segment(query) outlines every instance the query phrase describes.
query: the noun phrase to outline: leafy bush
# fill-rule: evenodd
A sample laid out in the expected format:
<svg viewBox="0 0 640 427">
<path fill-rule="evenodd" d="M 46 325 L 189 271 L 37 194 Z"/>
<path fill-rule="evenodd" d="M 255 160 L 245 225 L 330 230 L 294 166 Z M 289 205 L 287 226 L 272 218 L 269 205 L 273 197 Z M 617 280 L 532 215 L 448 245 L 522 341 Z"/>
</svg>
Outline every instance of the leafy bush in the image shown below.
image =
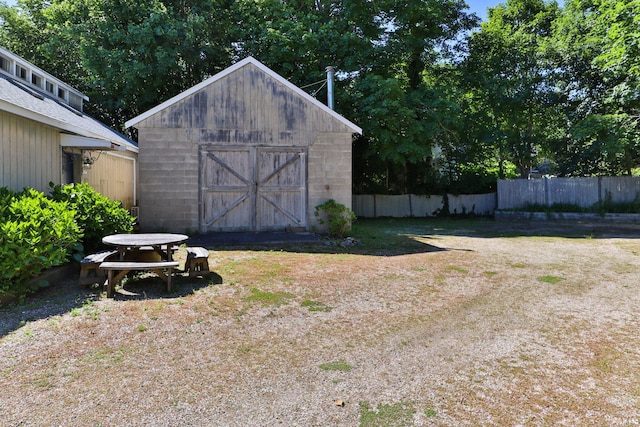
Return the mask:
<svg viewBox="0 0 640 427">
<path fill-rule="evenodd" d="M 43 271 L 51 267 L 61 265 L 66 262 L 71 251 L 81 237 L 81 231 L 75 221 L 75 211 L 65 202 L 59 202 L 49 199 L 42 193 L 32 189 L 26 189 L 20 193 L 14 193 L 5 188 L 0 190 L 0 294 L 24 295 L 30 291 L 27 285 L 30 279 L 37 276 Z"/>
<path fill-rule="evenodd" d="M 76 221 L 84 233 L 83 244 L 86 252 L 92 252 L 102 247 L 101 239 L 106 235 L 117 233 L 128 233 L 132 231 L 135 219 L 121 206 L 120 202 L 114 201 L 104 196 L 85 183 L 81 184 L 56 185 L 50 184 L 52 188 L 52 196 L 54 200 L 67 202 L 76 213 Z"/>
<path fill-rule="evenodd" d="M 328 224 L 329 235 L 342 238 L 350 231 L 352 222 L 355 221 L 356 217 L 355 213 L 342 204 L 338 203 L 331 199 L 315 207 L 314 215 L 317 217 L 320 224 Z"/>
</svg>

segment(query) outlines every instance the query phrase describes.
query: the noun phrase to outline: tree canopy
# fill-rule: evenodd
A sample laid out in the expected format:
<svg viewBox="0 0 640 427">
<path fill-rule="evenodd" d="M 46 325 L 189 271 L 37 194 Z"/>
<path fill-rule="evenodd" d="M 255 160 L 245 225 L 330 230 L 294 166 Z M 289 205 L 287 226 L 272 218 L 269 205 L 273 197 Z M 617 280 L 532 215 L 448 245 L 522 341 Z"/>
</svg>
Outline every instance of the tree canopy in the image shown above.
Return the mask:
<svg viewBox="0 0 640 427">
<path fill-rule="evenodd" d="M 632 174 L 640 159 L 640 0 L 568 0 L 562 5 L 550 0 L 509 0 L 490 10 L 485 23 L 470 13 L 464 0 L 193 0 L 20 0 L 11 8 L 0 2 L 0 44 L 80 89 L 92 99 L 88 111 L 116 129 L 127 120 L 177 94 L 250 54 L 294 83 L 325 101 L 325 92 L 318 90 L 324 82 L 326 65 L 337 67 L 336 110 L 364 128 L 364 135 L 354 140 L 354 190 L 358 192 L 411 193 L 488 191 L 497 177 L 528 176 L 534 171 L 564 175 Z"/>
</svg>

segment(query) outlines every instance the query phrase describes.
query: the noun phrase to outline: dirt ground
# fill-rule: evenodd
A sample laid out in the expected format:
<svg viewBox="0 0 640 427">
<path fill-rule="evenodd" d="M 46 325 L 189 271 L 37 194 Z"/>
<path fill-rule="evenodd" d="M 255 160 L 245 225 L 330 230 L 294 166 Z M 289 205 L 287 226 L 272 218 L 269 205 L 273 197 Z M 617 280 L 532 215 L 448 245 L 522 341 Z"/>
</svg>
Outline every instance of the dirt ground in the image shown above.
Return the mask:
<svg viewBox="0 0 640 427">
<path fill-rule="evenodd" d="M 272 246 L 215 248 L 208 259 L 214 274 L 207 278 L 177 277 L 175 292 L 165 293 L 158 278 L 129 279 L 113 300 L 97 289 L 79 288 L 74 276 L 28 299 L 24 305 L 0 309 L 0 426 L 474 426 L 478 425 L 511 426 L 623 426 L 640 424 L 640 374 L 639 309 L 640 225 L 513 223 L 500 224 L 490 221 L 449 222 L 401 220 L 364 224 L 357 230 L 358 244 L 342 248 L 341 241 Z M 184 249 L 176 257 L 184 262 Z"/>
</svg>

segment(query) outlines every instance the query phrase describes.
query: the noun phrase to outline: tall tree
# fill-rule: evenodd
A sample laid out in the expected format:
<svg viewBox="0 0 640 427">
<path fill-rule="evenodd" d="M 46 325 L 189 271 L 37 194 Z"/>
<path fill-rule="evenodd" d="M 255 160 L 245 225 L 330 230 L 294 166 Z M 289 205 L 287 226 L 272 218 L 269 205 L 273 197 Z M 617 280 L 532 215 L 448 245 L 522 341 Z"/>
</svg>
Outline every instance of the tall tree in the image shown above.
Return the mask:
<svg viewBox="0 0 640 427">
<path fill-rule="evenodd" d="M 17 7 L 0 7 L 0 16 L 3 22 L 0 40 L 17 53 L 71 84 L 75 84 L 96 102 L 89 105 L 90 111 L 112 126 L 119 127 L 127 120 L 178 93 L 230 64 L 232 54 L 233 0 L 200 0 L 189 2 L 178 0 L 54 0 L 50 2 L 42 0 L 19 0 Z"/>
<path fill-rule="evenodd" d="M 640 0 L 569 0 L 566 4 L 561 17 L 556 21 L 554 47 L 556 51 L 558 68 L 563 71 L 561 86 L 567 97 L 566 107 L 569 126 L 567 136 L 560 141 L 554 149 L 560 172 L 567 175 L 617 174 L 624 173 L 630 174 L 640 160 L 640 49 Z"/>
<path fill-rule="evenodd" d="M 19 0 L 12 8 L 0 2 L 0 45 L 10 50 L 71 85 L 82 91 L 88 91 L 84 78 L 88 75 L 80 60 L 80 45 L 77 39 L 65 30 L 65 19 L 60 20 L 60 14 L 53 11 L 63 6 L 57 3 L 53 3 L 43 0 Z"/>
<path fill-rule="evenodd" d="M 356 117 L 368 132 L 361 143 L 367 146 L 365 154 L 378 164 L 384 164 L 386 170 L 380 173 L 387 176 L 387 191 L 423 193 L 430 190 L 426 182 L 433 182 L 435 177 L 432 160 L 434 148 L 449 143 L 455 132 L 459 109 L 453 84 L 455 74 L 454 63 L 464 46 L 460 42 L 465 31 L 470 30 L 477 22 L 477 18 L 467 13 L 464 1 L 453 0 L 441 1 L 403 1 L 392 0 L 379 3 L 376 19 L 384 33 L 374 43 L 376 50 L 376 62 L 364 73 L 360 74 L 351 87 L 358 106 Z"/>
<path fill-rule="evenodd" d="M 253 55 L 301 87 L 323 80 L 325 65 L 334 65 L 339 69 L 335 108 L 365 128 L 365 136 L 355 141 L 355 181 L 371 179 L 386 191 L 408 191 L 415 174 L 411 169 L 424 170 L 437 137 L 447 134 L 446 125 L 450 120 L 451 105 L 441 97 L 446 91 L 438 78 L 449 68 L 442 63 L 451 56 L 451 44 L 457 41 L 463 31 L 477 23 L 474 17 L 466 13 L 466 4 L 461 0 L 386 0 L 382 1 L 352 0 L 314 1 L 244 0 L 239 2 L 242 9 L 238 56 Z M 322 92 L 318 98 L 325 99 Z"/>
<path fill-rule="evenodd" d="M 506 4 L 502 4 L 490 10 L 489 20 L 482 25 L 482 29 L 471 36 L 470 53 L 465 63 L 465 70 L 476 113 L 486 115 L 480 120 L 484 125 L 476 141 L 492 147 L 500 165 L 500 175 L 504 177 L 504 162 L 508 160 L 516 165 L 521 177 L 527 177 L 538 153 L 557 132 L 557 113 L 554 109 L 558 104 L 557 93 L 550 78 L 554 75 L 553 65 L 547 60 L 545 47 L 551 36 L 552 25 L 559 11 L 557 3 L 540 0 L 508 0 Z"/>
</svg>

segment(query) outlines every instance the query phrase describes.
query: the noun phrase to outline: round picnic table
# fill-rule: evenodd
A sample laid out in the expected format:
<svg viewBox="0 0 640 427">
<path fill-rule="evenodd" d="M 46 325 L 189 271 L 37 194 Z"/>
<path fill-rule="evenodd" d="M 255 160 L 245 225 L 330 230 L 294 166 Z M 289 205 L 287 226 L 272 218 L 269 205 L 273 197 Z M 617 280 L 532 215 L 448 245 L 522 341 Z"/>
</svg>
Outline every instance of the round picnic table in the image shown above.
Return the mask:
<svg viewBox="0 0 640 427">
<path fill-rule="evenodd" d="M 172 246 L 181 244 L 187 241 L 188 235 L 165 233 L 139 233 L 137 234 L 118 234 L 106 236 L 102 239 L 103 243 L 108 245 L 117 246 L 121 261 L 127 252 L 132 252 L 137 253 L 142 247 L 151 247 L 168 261 L 172 261 Z"/>
</svg>

